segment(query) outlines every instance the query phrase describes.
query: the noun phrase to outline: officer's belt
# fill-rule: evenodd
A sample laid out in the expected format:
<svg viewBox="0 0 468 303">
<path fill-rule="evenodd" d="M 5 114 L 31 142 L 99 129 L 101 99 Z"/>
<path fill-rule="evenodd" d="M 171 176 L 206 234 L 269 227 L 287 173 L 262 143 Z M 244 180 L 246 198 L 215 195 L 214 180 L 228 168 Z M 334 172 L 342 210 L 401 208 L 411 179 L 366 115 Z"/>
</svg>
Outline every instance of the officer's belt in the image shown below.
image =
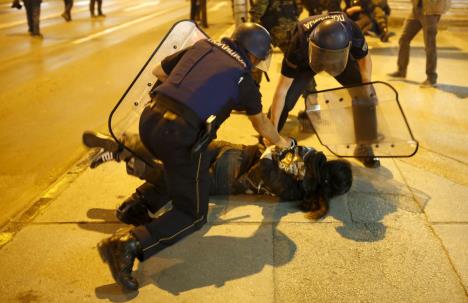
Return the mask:
<svg viewBox="0 0 468 303">
<path fill-rule="evenodd" d="M 189 124 L 195 128 L 200 129 L 202 125 L 202 122 L 198 115 L 191 109 L 185 105 L 169 97 L 165 96 L 159 93 L 154 97 L 152 106 L 150 107 L 154 110 L 160 111 L 161 113 L 165 113 L 166 111 L 170 111 L 177 115 L 181 117 Z"/>
</svg>

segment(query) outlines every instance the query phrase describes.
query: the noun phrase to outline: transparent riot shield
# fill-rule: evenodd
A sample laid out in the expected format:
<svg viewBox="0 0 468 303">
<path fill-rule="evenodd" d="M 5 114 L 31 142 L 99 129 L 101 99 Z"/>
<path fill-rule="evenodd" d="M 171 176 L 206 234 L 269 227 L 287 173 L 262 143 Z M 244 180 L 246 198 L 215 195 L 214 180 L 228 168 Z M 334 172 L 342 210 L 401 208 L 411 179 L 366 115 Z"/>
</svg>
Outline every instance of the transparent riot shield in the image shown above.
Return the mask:
<svg viewBox="0 0 468 303">
<path fill-rule="evenodd" d="M 306 112 L 321 144 L 334 154 L 341 157 L 367 157 L 371 151 L 376 157 L 411 157 L 417 152 L 418 144 L 412 133 L 398 99 L 398 93 L 390 84 L 383 82 L 374 82 L 358 85 L 318 91 L 309 98 Z"/>
<path fill-rule="evenodd" d="M 157 80 L 152 73 L 153 68 L 158 64 L 166 57 L 174 53 L 190 46 L 199 40 L 209 38 L 193 21 L 187 20 L 176 22 L 172 27 L 156 48 L 118 102 L 110 114 L 108 122 L 109 131 L 116 141 L 122 144 L 137 156 L 146 162 L 145 157 L 122 139 L 125 134 L 134 133 L 138 133 L 138 124 L 140 115 L 147 103 L 151 101 L 149 94 Z"/>
</svg>

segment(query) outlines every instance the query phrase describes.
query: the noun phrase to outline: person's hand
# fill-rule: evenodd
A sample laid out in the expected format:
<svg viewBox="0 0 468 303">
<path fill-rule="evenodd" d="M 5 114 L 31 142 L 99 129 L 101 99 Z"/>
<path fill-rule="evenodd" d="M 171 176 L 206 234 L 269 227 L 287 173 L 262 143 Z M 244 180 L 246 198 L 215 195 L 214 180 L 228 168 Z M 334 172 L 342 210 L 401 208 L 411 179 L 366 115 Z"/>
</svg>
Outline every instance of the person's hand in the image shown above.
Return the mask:
<svg viewBox="0 0 468 303">
<path fill-rule="evenodd" d="M 263 137 L 262 139 L 262 143 L 267 147 L 272 145 L 272 143 L 267 139 Z"/>
<path fill-rule="evenodd" d="M 292 148 L 296 146 L 297 144 L 296 140 L 292 138 L 289 138 L 285 139 L 285 138 L 281 136 L 281 140 L 280 138 L 279 142 L 275 143 L 275 145 L 281 148 Z"/>
</svg>

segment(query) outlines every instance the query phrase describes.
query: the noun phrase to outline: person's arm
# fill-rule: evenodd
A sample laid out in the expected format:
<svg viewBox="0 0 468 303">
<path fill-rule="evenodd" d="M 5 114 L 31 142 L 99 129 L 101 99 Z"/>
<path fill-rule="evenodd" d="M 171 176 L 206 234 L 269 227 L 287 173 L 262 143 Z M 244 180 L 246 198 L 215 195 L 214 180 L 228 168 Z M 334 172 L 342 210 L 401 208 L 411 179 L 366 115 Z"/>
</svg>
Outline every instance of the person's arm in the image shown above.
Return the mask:
<svg viewBox="0 0 468 303">
<path fill-rule="evenodd" d="M 352 16 L 357 13 L 358 13 L 362 12 L 362 8 L 359 6 L 353 6 L 351 7 L 346 9 L 345 11 L 347 15 L 351 17 Z"/>
<path fill-rule="evenodd" d="M 278 146 L 283 148 L 287 148 L 291 146 L 291 139 L 286 140 L 280 135 L 278 133 L 276 129 L 271 122 L 266 116 L 263 112 L 257 114 L 253 115 L 248 115 L 248 117 L 256 131 L 270 142 Z"/>
<path fill-rule="evenodd" d="M 155 76 L 162 82 L 164 82 L 175 67 L 179 61 L 180 61 L 187 51 L 191 49 L 191 47 L 187 48 L 179 51 L 173 54 L 168 56 L 165 58 L 158 64 L 153 68 L 152 73 Z"/>
<path fill-rule="evenodd" d="M 163 82 L 168 78 L 168 74 L 166 74 L 166 73 L 162 67 L 161 64 L 159 64 L 152 70 L 152 74 L 157 77 L 157 79 Z"/>
<path fill-rule="evenodd" d="M 359 68 L 360 73 L 362 80 L 363 83 L 370 82 L 371 82 L 372 64 L 370 54 L 367 54 L 366 56 L 360 59 L 357 59 L 357 61 Z"/>
<path fill-rule="evenodd" d="M 280 117 L 282 112 L 284 108 L 286 96 L 288 91 L 291 86 L 294 79 L 287 77 L 281 74 L 276 88 L 271 107 L 271 121 L 277 130 Z"/>
</svg>

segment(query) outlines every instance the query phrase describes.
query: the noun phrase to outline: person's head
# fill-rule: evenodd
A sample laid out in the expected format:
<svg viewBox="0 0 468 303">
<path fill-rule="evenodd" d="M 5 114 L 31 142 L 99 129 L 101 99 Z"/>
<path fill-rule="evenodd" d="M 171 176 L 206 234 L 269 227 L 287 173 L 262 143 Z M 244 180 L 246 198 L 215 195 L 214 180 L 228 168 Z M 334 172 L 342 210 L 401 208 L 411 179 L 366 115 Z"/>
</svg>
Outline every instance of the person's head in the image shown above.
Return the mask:
<svg viewBox="0 0 468 303">
<path fill-rule="evenodd" d="M 316 73 L 324 71 L 333 76 L 337 76 L 343 72 L 346 66 L 348 60 L 351 43 L 351 40 L 345 26 L 340 22 L 333 19 L 327 19 L 318 24 L 312 31 L 309 36 L 309 64 L 312 70 Z"/>
<path fill-rule="evenodd" d="M 322 217 L 327 213 L 329 200 L 334 197 L 348 192 L 352 184 L 352 172 L 350 163 L 345 160 L 334 160 L 328 161 L 323 153 L 317 152 L 306 156 L 304 160 L 305 170 L 305 175 L 303 181 L 303 186 L 305 193 L 304 198 L 300 205 L 301 209 L 309 213 L 309 217 L 313 219 L 318 219 Z"/>
<path fill-rule="evenodd" d="M 245 22 L 236 27 L 230 38 L 237 43 L 247 54 L 252 64 L 258 68 L 266 72 L 268 69 L 271 57 L 272 48 L 271 47 L 271 37 L 268 31 L 262 26 L 256 23 L 249 22 Z"/>
</svg>

